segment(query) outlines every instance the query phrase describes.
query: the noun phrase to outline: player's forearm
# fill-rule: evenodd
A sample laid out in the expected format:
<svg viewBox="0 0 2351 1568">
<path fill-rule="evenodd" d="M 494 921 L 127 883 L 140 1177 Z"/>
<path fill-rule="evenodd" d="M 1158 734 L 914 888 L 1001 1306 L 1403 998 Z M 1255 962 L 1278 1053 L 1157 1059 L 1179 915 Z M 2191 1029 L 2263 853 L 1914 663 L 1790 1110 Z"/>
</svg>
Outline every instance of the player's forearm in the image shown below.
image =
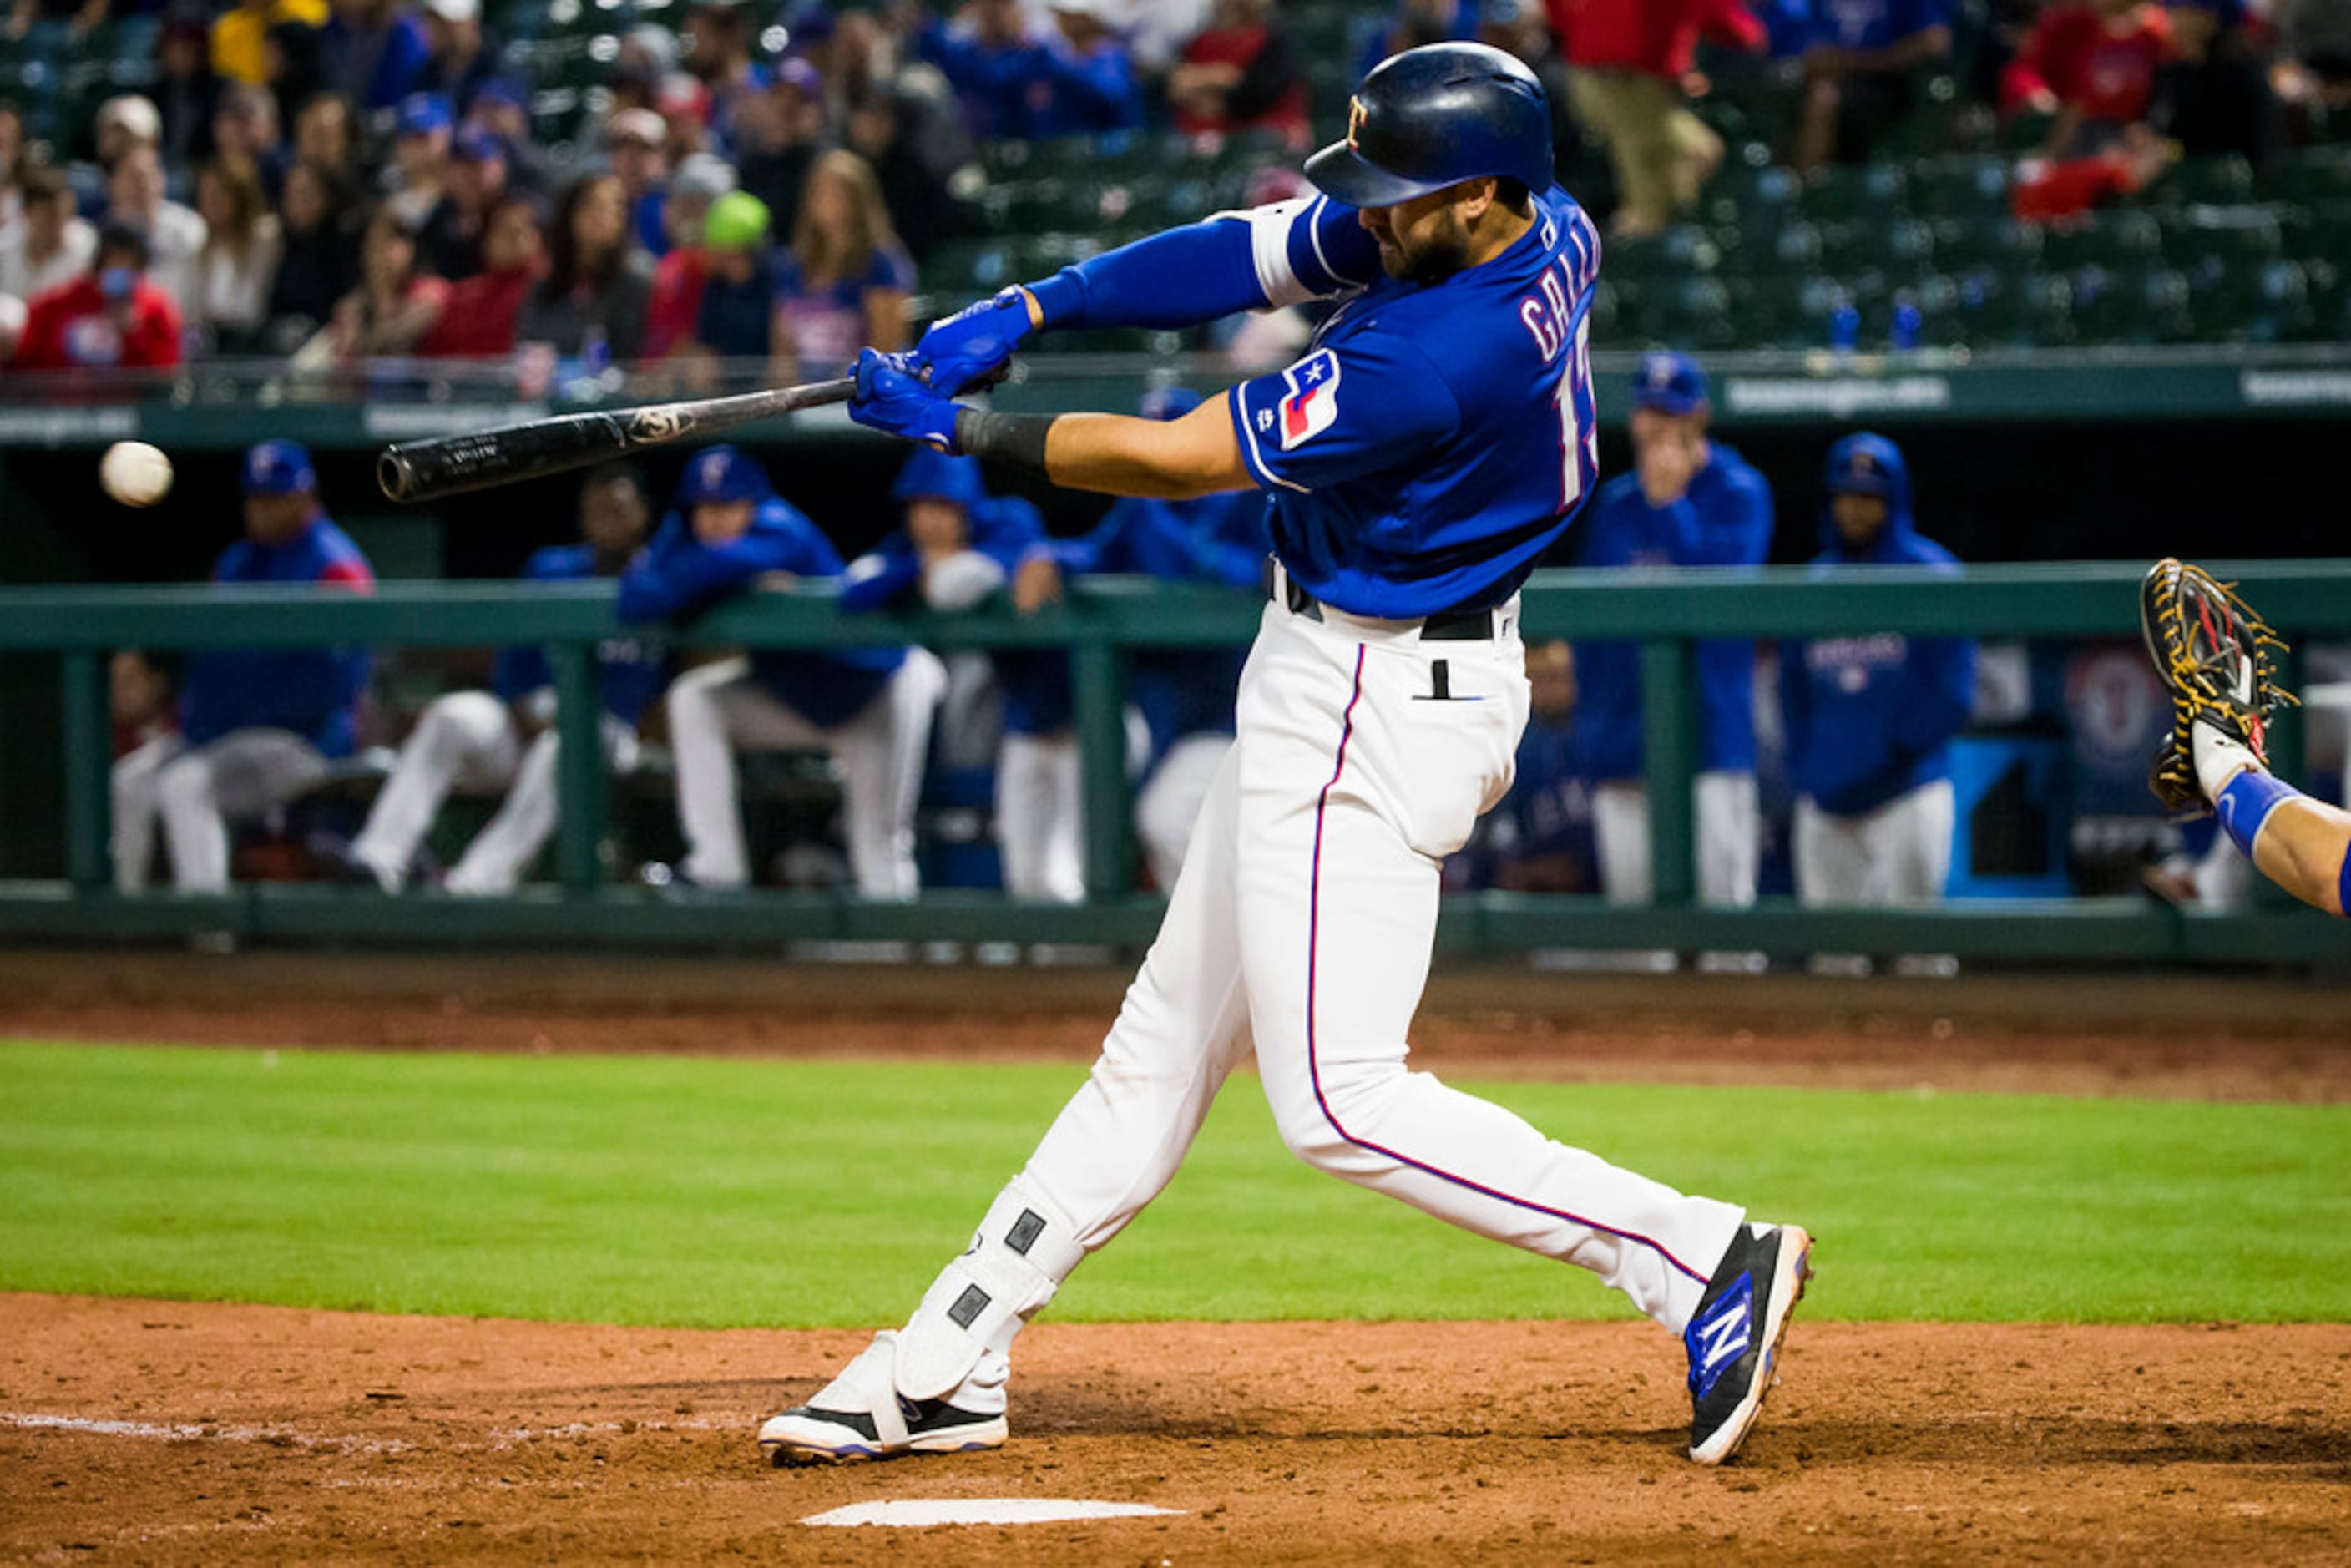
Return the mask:
<svg viewBox="0 0 2351 1568">
<path fill-rule="evenodd" d="M 2305 796 L 2294 795 L 2270 813 L 2253 845 L 2253 860 L 2262 872 L 2300 899 L 2335 915 L 2343 915 L 2346 883 L 2351 880 L 2351 862 L 2346 862 L 2346 852 L 2351 852 L 2351 814 Z"/>
<path fill-rule="evenodd" d="M 1061 487 L 1128 497 L 1181 499 L 1252 487 L 1219 400 L 1172 423 L 1109 414 L 1071 414 L 1050 418 L 957 409 L 955 430 L 956 445 L 962 451 L 1044 476 Z"/>
</svg>

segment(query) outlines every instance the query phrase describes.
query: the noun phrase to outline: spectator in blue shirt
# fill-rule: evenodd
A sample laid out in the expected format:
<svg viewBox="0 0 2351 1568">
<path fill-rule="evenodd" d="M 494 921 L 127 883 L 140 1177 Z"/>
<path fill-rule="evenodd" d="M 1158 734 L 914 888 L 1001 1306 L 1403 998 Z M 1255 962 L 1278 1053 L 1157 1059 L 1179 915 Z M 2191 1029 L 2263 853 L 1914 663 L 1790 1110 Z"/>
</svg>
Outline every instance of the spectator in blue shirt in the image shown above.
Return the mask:
<svg viewBox="0 0 2351 1568">
<path fill-rule="evenodd" d="M 690 361 L 700 361 L 697 385 L 716 385 L 718 362 L 757 363 L 763 373 L 773 350 L 776 287 L 774 263 L 768 241 L 769 209 L 750 193 L 735 190 L 716 198 L 705 217 L 702 246 L 705 272 L 691 340 L 680 351 Z"/>
<path fill-rule="evenodd" d="M 330 16 L 319 35 L 321 88 L 337 93 L 367 113 L 393 110 L 421 82 L 429 49 L 423 27 L 399 0 L 333 0 Z"/>
<path fill-rule="evenodd" d="M 365 650 L 303 647 L 279 649 L 211 649 L 193 653 L 184 664 L 179 727 L 118 759 L 112 773 L 113 850 L 117 886 L 127 893 L 145 888 L 159 817 L 180 892 L 225 893 L 229 875 L 228 819 L 259 817 L 324 778 L 329 760 L 351 754 L 372 660 Z M 321 510 L 311 460 L 301 445 L 269 440 L 248 450 L 244 465 L 246 536 L 219 557 L 213 581 L 224 585 L 318 585 L 364 594 L 373 591 L 373 575 L 358 548 Z"/>
<path fill-rule="evenodd" d="M 545 651 L 534 646 L 504 649 L 497 657 L 489 691 L 450 692 L 427 706 L 346 858 L 350 866 L 392 893 L 405 885 L 423 841 L 450 790 L 506 791 L 504 801 L 444 880 L 448 893 L 483 897 L 510 894 L 558 825 L 556 692 Z M 578 505 L 581 543 L 539 549 L 528 559 L 521 576 L 533 583 L 617 579 L 643 542 L 650 516 L 641 477 L 632 467 L 616 464 L 591 472 L 582 483 Z M 663 655 L 657 642 L 610 636 L 595 648 L 603 711 L 601 735 L 607 768 L 618 774 L 634 770 L 640 717 L 663 684 Z"/>
<path fill-rule="evenodd" d="M 1126 47 L 1106 25 L 1109 8 L 1103 0 L 1052 0 L 1057 31 L 1049 38 L 1030 34 L 1019 0 L 972 0 L 968 27 L 951 28 L 934 20 L 916 37 L 921 54 L 945 74 L 963 101 L 973 135 L 985 140 L 1028 140 L 1125 130 L 1141 122 L 1141 92 Z"/>
<path fill-rule="evenodd" d="M 1704 370 L 1688 356 L 1663 352 L 1646 355 L 1635 375 L 1632 422 L 1636 469 L 1604 485 L 1585 517 L 1578 564 L 1587 567 L 1755 566 L 1768 556 L 1774 515 L 1769 484 L 1732 449 L 1708 437 L 1710 408 Z M 1745 905 L 1755 898 L 1759 834 L 1752 715 L 1753 643 L 1746 640 L 1714 640 L 1698 647 L 1700 724 L 1696 796 L 1699 894 L 1705 902 Z M 1589 643 L 1577 646 L 1580 747 L 1593 780 L 1602 886 L 1612 902 L 1647 903 L 1652 888 L 1638 649 L 1630 643 Z"/>
<path fill-rule="evenodd" d="M 1805 169 L 1831 160 L 1847 163 L 1866 162 L 1876 141 L 1913 108 L 1912 73 L 1920 64 L 1949 55 L 1952 44 L 1950 0 L 1813 0 L 1811 37 L 1802 57 L 1807 85 L 1793 161 Z"/>
<path fill-rule="evenodd" d="M 897 238 L 872 167 L 855 153 L 835 149 L 819 157 L 807 181 L 787 252 L 777 257 L 774 330 L 775 378 L 783 383 L 845 373 L 864 347 L 893 352 L 908 343 L 907 302 L 915 286 L 914 266 Z"/>
</svg>

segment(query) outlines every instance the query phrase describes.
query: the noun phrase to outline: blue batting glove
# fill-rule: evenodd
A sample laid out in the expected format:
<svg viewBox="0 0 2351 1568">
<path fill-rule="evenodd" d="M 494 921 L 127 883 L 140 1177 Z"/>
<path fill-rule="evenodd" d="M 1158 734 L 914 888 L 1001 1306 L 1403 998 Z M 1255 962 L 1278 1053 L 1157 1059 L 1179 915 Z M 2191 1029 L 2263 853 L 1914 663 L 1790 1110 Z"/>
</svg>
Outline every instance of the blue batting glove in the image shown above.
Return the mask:
<svg viewBox="0 0 2351 1568">
<path fill-rule="evenodd" d="M 944 396 L 955 396 L 994 376 L 1003 369 L 1031 328 L 1025 298 L 1017 287 L 1008 287 L 991 298 L 976 303 L 930 326 L 912 351 L 913 369 L 927 372 L 930 386 Z"/>
<path fill-rule="evenodd" d="M 852 419 L 858 424 L 926 444 L 944 452 L 955 453 L 955 423 L 958 406 L 921 380 L 914 371 L 912 354 L 883 354 L 870 348 L 861 351 L 855 372 L 855 392 L 848 407 Z"/>
</svg>

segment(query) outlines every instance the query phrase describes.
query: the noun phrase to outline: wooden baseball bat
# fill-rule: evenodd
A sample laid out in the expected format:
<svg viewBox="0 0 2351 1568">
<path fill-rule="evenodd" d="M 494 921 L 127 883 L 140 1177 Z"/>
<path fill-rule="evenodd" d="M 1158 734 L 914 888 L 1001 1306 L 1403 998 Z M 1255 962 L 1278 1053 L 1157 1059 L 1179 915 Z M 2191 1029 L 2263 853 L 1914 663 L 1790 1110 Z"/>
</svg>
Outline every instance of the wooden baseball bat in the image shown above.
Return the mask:
<svg viewBox="0 0 2351 1568">
<path fill-rule="evenodd" d="M 423 502 L 586 466 L 640 449 L 726 430 L 808 408 L 845 402 L 853 394 L 854 379 L 845 378 L 719 398 L 676 402 L 617 411 L 593 411 L 546 418 L 496 430 L 390 445 L 378 455 L 377 476 L 383 494 L 397 503 Z"/>
</svg>

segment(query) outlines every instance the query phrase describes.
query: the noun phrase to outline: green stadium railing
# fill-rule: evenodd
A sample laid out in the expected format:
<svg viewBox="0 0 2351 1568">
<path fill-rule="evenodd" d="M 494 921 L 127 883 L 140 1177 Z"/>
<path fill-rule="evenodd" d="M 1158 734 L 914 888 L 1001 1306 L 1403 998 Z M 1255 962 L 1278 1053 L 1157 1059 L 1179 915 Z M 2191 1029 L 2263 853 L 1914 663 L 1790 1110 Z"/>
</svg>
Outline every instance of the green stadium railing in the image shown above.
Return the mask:
<svg viewBox="0 0 2351 1568">
<path fill-rule="evenodd" d="M 793 939 L 1144 942 L 1155 926 L 1160 901 L 1133 893 L 1123 729 L 1123 660 L 1131 651 L 1238 643 L 1251 635 L 1261 607 L 1247 594 L 1101 578 L 1076 585 L 1068 601 L 1026 619 L 999 603 L 964 615 L 842 616 L 826 591 L 750 594 L 674 631 L 679 645 L 787 648 L 919 641 L 936 647 L 1065 647 L 1071 654 L 1088 801 L 1086 850 L 1092 900 L 1082 907 L 1017 904 L 990 894 L 932 893 L 904 905 L 812 894 L 662 892 L 604 885 L 599 861 L 606 794 L 597 736 L 595 643 L 615 631 L 609 585 L 392 584 L 366 599 L 318 591 L 184 587 L 0 590 L 0 653 L 57 657 L 68 794 L 64 880 L 0 883 L 0 935 L 99 937 L 223 930 L 260 938 L 758 946 Z M 108 859 L 110 734 L 104 661 L 110 649 L 331 645 L 438 648 L 543 643 L 560 693 L 562 807 L 554 884 L 492 902 L 286 883 L 242 886 L 225 897 L 115 894 Z M 1521 605 L 1529 637 L 1627 638 L 1641 643 L 1656 902 L 1647 908 L 1603 907 L 1596 899 L 1486 893 L 1448 901 L 1443 939 L 1467 948 L 1585 947 L 1753 951 L 1934 952 L 2022 960 L 2334 964 L 2351 952 L 2351 929 L 2310 911 L 2266 906 L 2241 915 L 2189 915 L 2135 899 L 1977 902 L 1902 910 L 1806 909 L 1778 900 L 1741 910 L 1694 903 L 1695 643 L 1702 637 L 1868 634 L 2077 638 L 2136 635 L 2138 568 L 2123 564 L 1977 567 L 1949 577 L 1899 568 L 1820 577 L 1802 568 L 1536 574 Z M 2289 561 L 2224 569 L 2290 639 L 2351 632 L 2351 561 Z M 2300 772 L 2302 730 L 2290 713 L 2274 728 L 2273 758 L 2284 777 Z"/>
</svg>

